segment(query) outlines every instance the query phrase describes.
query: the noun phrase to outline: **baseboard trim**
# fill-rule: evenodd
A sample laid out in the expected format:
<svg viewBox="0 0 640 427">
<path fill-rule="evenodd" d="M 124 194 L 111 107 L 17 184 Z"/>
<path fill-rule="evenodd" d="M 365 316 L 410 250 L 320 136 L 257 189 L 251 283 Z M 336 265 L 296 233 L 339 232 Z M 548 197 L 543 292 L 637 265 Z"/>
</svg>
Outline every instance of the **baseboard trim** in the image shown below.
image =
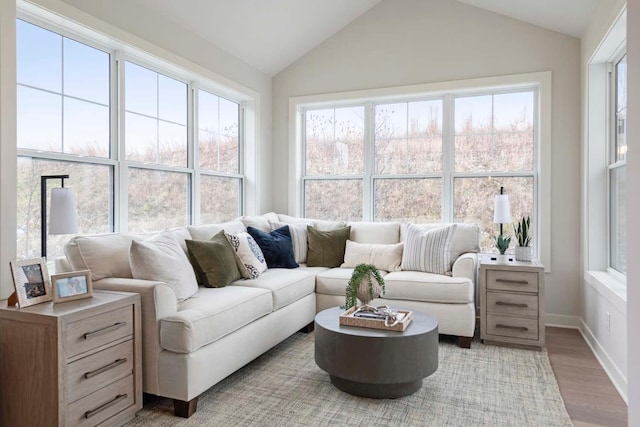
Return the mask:
<svg viewBox="0 0 640 427">
<path fill-rule="evenodd" d="M 598 361 L 612 382 L 624 401 L 628 404 L 627 392 L 628 388 L 627 380 L 621 372 L 586 324 L 582 319 L 579 319 L 580 324 L 578 329 Z"/>
<path fill-rule="evenodd" d="M 575 329 L 579 329 L 580 327 L 581 320 L 578 316 L 573 316 L 550 314 L 546 314 L 545 322 L 546 326 L 555 327 Z"/>
</svg>

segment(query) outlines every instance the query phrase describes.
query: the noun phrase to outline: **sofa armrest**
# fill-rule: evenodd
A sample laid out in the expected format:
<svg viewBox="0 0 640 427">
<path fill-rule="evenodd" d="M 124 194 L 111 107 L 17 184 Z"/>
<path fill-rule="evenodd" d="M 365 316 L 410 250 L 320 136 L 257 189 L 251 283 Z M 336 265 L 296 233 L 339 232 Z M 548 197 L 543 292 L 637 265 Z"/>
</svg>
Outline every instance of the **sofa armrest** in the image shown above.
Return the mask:
<svg viewBox="0 0 640 427">
<path fill-rule="evenodd" d="M 143 388 L 146 393 L 158 394 L 158 358 L 161 350 L 160 341 L 160 320 L 178 312 L 176 293 L 165 283 L 156 281 L 122 278 L 104 278 L 93 283 L 93 289 L 100 290 L 131 292 L 140 294 L 141 300 L 143 375 Z"/>
<path fill-rule="evenodd" d="M 452 267 L 452 276 L 457 277 L 462 277 L 469 278 L 475 286 L 476 280 L 476 268 L 477 254 L 475 253 L 468 252 L 462 254 L 457 258 Z"/>
</svg>

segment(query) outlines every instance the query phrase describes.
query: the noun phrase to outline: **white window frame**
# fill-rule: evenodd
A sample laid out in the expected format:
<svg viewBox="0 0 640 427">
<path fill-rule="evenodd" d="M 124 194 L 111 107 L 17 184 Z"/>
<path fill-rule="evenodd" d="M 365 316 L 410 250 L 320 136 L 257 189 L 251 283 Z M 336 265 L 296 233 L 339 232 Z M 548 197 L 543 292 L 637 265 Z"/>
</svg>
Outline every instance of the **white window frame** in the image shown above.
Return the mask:
<svg viewBox="0 0 640 427">
<path fill-rule="evenodd" d="M 158 49 L 132 36 L 127 37 L 131 43 L 109 36 L 107 31 L 98 32 L 86 24 L 80 24 L 59 14 L 47 11 L 33 4 L 18 0 L 16 18 L 110 54 L 110 152 L 108 158 L 82 157 L 65 153 L 45 152 L 29 149 L 17 148 L 17 156 L 43 160 L 62 161 L 110 166 L 112 170 L 112 231 L 128 231 L 128 204 L 127 175 L 130 168 L 186 173 L 189 180 L 189 224 L 198 224 L 200 220 L 200 197 L 199 178 L 202 174 L 236 178 L 240 180 L 237 215 L 246 214 L 248 205 L 252 214 L 259 208 L 257 183 L 258 168 L 248 165 L 256 165 L 259 157 L 258 136 L 258 125 L 260 117 L 259 98 L 257 93 L 196 65 Z M 125 127 L 124 62 L 129 61 L 187 84 L 187 166 L 179 167 L 125 160 Z M 197 161 L 198 134 L 197 129 L 196 96 L 198 87 L 239 105 L 239 170 L 237 174 L 225 174 L 199 169 Z M 135 45 L 142 45 L 155 53 L 150 54 Z M 159 57 L 158 53 L 164 53 L 170 60 Z M 97 21 L 93 21 L 98 29 L 102 23 Z"/>
<path fill-rule="evenodd" d="M 534 215 L 537 219 L 536 250 L 547 272 L 551 272 L 550 241 L 550 178 L 551 172 L 550 151 L 551 129 L 551 72 L 532 73 L 424 84 L 348 92 L 303 96 L 290 98 L 289 107 L 290 124 L 289 133 L 289 170 L 294 172 L 295 179 L 290 180 L 289 189 L 289 212 L 301 216 L 304 211 L 304 172 L 305 150 L 303 142 L 304 138 L 304 118 L 306 109 L 333 108 L 357 104 L 403 102 L 427 99 L 445 98 L 445 102 L 453 102 L 453 95 L 516 92 L 535 88 L 535 98 L 538 108 L 534 115 L 534 125 L 536 130 L 534 144 Z M 453 137 L 451 127 L 446 124 L 454 119 L 446 116 L 443 119 L 443 193 L 442 222 L 453 221 L 453 190 L 447 192 L 446 187 L 453 189 L 453 177 L 480 176 L 516 176 L 521 175 L 531 176 L 531 173 L 485 173 L 479 174 L 453 173 Z M 373 196 L 365 190 L 363 220 L 370 221 L 373 217 Z M 365 163 L 373 155 L 372 150 L 365 149 Z M 444 111 L 453 114 L 453 109 L 444 107 Z M 422 175 L 410 175 L 411 178 L 429 175 Z M 448 163 L 451 170 L 444 170 Z M 350 174 L 348 178 L 356 178 Z"/>
</svg>

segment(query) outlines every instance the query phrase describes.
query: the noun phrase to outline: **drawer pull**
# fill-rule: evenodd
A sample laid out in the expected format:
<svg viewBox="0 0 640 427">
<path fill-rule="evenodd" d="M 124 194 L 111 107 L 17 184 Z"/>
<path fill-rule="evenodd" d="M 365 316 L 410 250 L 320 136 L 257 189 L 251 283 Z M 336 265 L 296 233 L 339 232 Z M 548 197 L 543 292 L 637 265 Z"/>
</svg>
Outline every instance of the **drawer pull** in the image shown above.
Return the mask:
<svg viewBox="0 0 640 427">
<path fill-rule="evenodd" d="M 87 419 L 116 404 L 126 399 L 129 396 L 126 394 L 121 394 L 119 395 L 118 395 L 112 400 L 104 404 L 99 407 L 92 410 L 86 411 L 84 415 Z"/>
<path fill-rule="evenodd" d="M 109 364 L 97 369 L 96 370 L 85 373 L 84 376 L 85 379 L 89 379 L 95 376 L 114 368 L 127 362 L 127 358 L 120 358 Z"/>
<path fill-rule="evenodd" d="M 119 322 L 109 326 L 105 327 L 92 332 L 85 333 L 83 336 L 85 340 L 108 333 L 123 327 L 128 323 L 125 322 Z"/>
<path fill-rule="evenodd" d="M 494 304 L 500 306 L 506 306 L 523 308 L 527 308 L 528 306 L 528 304 L 522 303 L 514 303 L 508 302 L 498 301 Z"/>
<path fill-rule="evenodd" d="M 496 328 L 510 329 L 522 331 L 528 331 L 528 328 L 523 326 L 514 326 L 508 325 L 496 324 Z"/>
<path fill-rule="evenodd" d="M 507 283 L 516 284 L 520 284 L 525 285 L 529 284 L 528 281 L 524 280 L 514 280 L 497 278 L 496 281 L 497 282 Z"/>
</svg>

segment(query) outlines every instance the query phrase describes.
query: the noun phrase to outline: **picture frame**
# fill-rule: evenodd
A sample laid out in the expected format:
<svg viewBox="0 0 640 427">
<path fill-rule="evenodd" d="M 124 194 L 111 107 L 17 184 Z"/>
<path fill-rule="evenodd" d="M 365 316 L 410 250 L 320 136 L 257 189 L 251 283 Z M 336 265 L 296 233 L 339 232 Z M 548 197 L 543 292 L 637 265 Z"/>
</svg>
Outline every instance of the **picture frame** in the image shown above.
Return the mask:
<svg viewBox="0 0 640 427">
<path fill-rule="evenodd" d="M 91 272 L 88 270 L 80 270 L 82 271 L 77 271 L 59 274 L 55 274 L 51 276 L 52 287 L 53 291 L 53 299 L 54 303 L 66 302 L 80 299 L 92 297 L 92 287 Z"/>
<path fill-rule="evenodd" d="M 52 291 L 50 278 L 47 267 L 46 258 L 42 257 L 38 258 L 10 262 L 10 267 L 13 280 L 18 307 L 22 308 L 50 301 L 52 300 Z"/>
</svg>

